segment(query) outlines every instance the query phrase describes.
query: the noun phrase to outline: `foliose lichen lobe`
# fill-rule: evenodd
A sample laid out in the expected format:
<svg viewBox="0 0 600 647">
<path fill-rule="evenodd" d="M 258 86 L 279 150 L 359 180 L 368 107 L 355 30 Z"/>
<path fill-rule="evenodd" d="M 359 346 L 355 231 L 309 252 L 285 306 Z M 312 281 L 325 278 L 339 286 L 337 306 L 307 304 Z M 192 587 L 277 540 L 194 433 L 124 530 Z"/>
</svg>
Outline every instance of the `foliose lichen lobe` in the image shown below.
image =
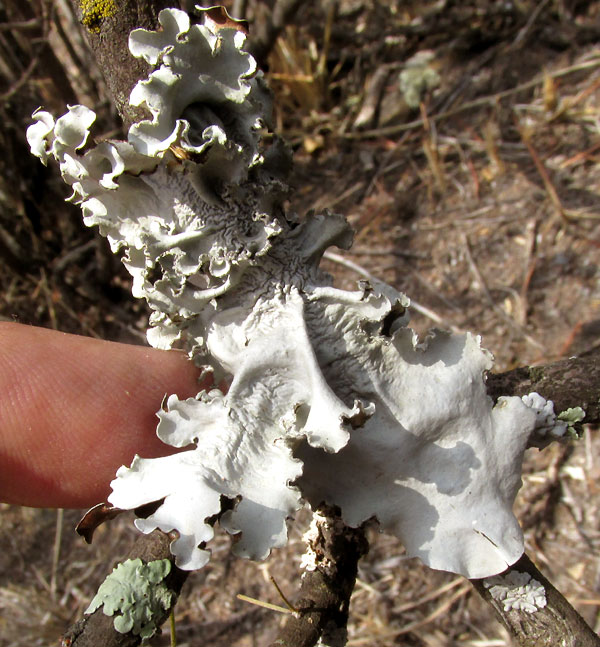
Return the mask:
<svg viewBox="0 0 600 647">
<path fill-rule="evenodd" d="M 131 632 L 144 638 L 149 638 L 155 633 L 159 616 L 169 609 L 173 600 L 173 594 L 164 582 L 171 569 L 171 562 L 167 559 L 157 560 L 144 564 L 141 559 L 130 560 L 118 564 L 100 586 L 85 613 L 89 615 L 101 607 L 105 615 L 114 617 L 113 623 L 116 630 L 121 633 Z"/>
<path fill-rule="evenodd" d="M 89 226 L 97 226 L 133 276 L 133 295 L 146 299 L 152 311 L 147 340 L 158 349 L 185 348 L 197 364 L 228 385 L 227 393 L 211 389 L 185 401 L 172 394 L 159 414 L 158 436 L 167 444 L 186 450 L 159 460 L 136 457 L 130 467 L 119 468 L 109 501 L 117 507 L 132 509 L 151 501 L 164 501 L 152 515 L 135 523 L 142 532 L 178 530 L 171 549 L 182 569 L 197 569 L 207 563 L 215 516 L 226 530 L 240 536 L 233 550 L 244 557 L 263 558 L 287 540 L 286 520 L 307 500 L 315 506 L 324 501 L 340 507 L 345 521 L 355 526 L 375 515 L 384 529 L 400 536 L 408 551 L 433 567 L 481 578 L 503 571 L 523 554 L 523 538 L 511 508 L 519 486 L 522 455 L 541 416 L 550 426 L 551 416 L 517 398 L 501 398 L 495 407 L 487 395 L 482 373 L 492 367 L 492 358 L 473 334 L 453 335 L 436 330 L 421 341 L 408 326 L 408 299 L 389 285 L 361 283 L 355 291 L 337 290 L 318 264 L 328 246 L 349 247 L 353 235 L 344 217 L 328 213 L 310 214 L 301 221 L 285 212 L 287 151 L 272 138 L 263 137 L 270 124 L 270 96 L 254 60 L 243 49 L 244 33 L 215 25 L 206 12 L 204 23 L 193 25 L 185 12 L 167 9 L 159 14 L 160 31 L 135 30 L 130 37 L 130 51 L 155 66 L 152 74 L 133 89 L 131 103 L 145 107 L 152 117 L 131 126 L 127 142 L 103 142 L 83 152 L 95 115 L 83 106 L 72 106 L 58 121 L 46 112 L 36 112 L 27 135 L 33 153 L 43 161 L 54 157 Z M 223 499 L 236 502 L 232 510 L 222 511 Z"/>
</svg>

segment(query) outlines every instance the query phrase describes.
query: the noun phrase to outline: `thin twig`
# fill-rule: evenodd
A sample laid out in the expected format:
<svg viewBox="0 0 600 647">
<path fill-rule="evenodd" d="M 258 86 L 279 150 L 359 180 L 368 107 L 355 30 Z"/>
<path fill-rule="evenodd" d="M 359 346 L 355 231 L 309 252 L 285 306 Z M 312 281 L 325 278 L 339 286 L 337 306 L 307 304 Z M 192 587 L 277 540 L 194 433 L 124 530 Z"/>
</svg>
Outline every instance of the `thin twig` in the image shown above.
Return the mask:
<svg viewBox="0 0 600 647">
<path fill-rule="evenodd" d="M 428 258 L 426 253 L 409 250 L 378 249 L 374 248 L 366 249 L 356 248 L 354 247 L 346 252 L 348 255 L 359 256 L 394 256 L 399 258 L 414 259 L 424 259 Z"/>
<path fill-rule="evenodd" d="M 535 88 L 544 83 L 544 76 L 539 76 L 532 80 L 512 88 L 465 103 L 450 110 L 434 115 L 427 116 L 430 122 L 437 122 L 450 117 L 472 109 L 487 105 L 493 105 L 500 100 L 521 92 Z M 340 133 L 341 137 L 347 139 L 368 139 L 393 136 L 403 132 L 424 127 L 425 123 L 423 119 L 418 119 L 411 122 L 377 129 L 357 132 Z M 595 58 L 590 61 L 567 67 L 550 74 L 550 78 L 560 78 L 567 75 L 600 67 L 600 58 Z"/>
<path fill-rule="evenodd" d="M 542 0 L 532 12 L 523 28 L 521 28 L 509 49 L 514 49 L 518 47 L 525 39 L 528 35 L 533 25 L 539 16 L 542 11 L 549 2 L 551 0 Z"/>
<path fill-rule="evenodd" d="M 430 614 L 424 618 L 405 625 L 399 629 L 383 633 L 378 636 L 379 640 L 383 639 L 390 640 L 414 631 L 430 623 L 442 614 L 446 613 L 451 606 L 459 599 L 472 591 L 472 587 L 468 584 L 466 584 L 446 600 Z M 352 647 L 357 647 L 363 645 L 369 645 L 373 644 L 373 637 L 359 638 L 348 641 L 348 645 Z"/>
<path fill-rule="evenodd" d="M 464 577 L 458 577 L 442 586 L 416 600 L 394 608 L 394 614 L 400 614 L 418 607 L 439 597 L 452 589 L 457 587 L 459 584 L 464 583 Z"/>
<path fill-rule="evenodd" d="M 34 18 L 29 20 L 24 21 L 20 21 L 0 23 L 0 32 L 7 31 L 37 29 L 43 25 L 41 18 Z"/>
<path fill-rule="evenodd" d="M 39 56 L 34 56 L 31 60 L 28 66 L 21 76 L 4 94 L 0 95 L 0 102 L 5 102 L 15 95 L 29 80 L 36 68 L 39 62 Z"/>
<path fill-rule="evenodd" d="M 60 559 L 60 555 L 64 523 L 64 510 L 60 507 L 56 512 L 56 522 L 55 535 L 52 556 L 52 561 L 50 585 L 50 592 L 52 599 L 55 599 L 57 587 L 58 567 Z"/>
<path fill-rule="evenodd" d="M 557 214 L 566 224 L 570 221 L 561 203 L 560 199 L 556 190 L 552 183 L 548 173 L 532 144 L 530 134 L 524 129 L 520 129 L 521 138 L 529 153 L 544 184 L 546 190 L 555 209 Z"/>
<path fill-rule="evenodd" d="M 591 147 L 574 155 L 571 157 L 563 161 L 559 166 L 560 169 L 564 169 L 575 164 L 581 163 L 587 161 L 590 155 L 600 149 L 600 141 Z"/>
<path fill-rule="evenodd" d="M 423 619 L 410 623 L 398 630 L 393 632 L 393 636 L 398 636 L 415 631 L 417 629 L 430 623 L 441 615 L 447 612 L 450 607 L 458 600 L 465 595 L 470 593 L 472 589 L 470 585 L 465 585 L 446 600 L 431 613 Z"/>
<path fill-rule="evenodd" d="M 290 612 L 294 613 L 298 613 L 298 610 L 290 603 L 288 599 L 285 595 L 273 576 L 271 576 L 270 579 L 271 582 L 286 605 Z"/>
<path fill-rule="evenodd" d="M 532 337 L 512 318 L 499 306 L 494 301 L 490 293 L 486 283 L 477 266 L 472 255 L 469 241 L 467 235 L 463 233 L 462 236 L 464 249 L 466 258 L 472 273 L 480 288 L 491 307 L 506 323 L 520 334 L 531 344 L 540 350 L 544 350 L 544 346 Z"/>
<path fill-rule="evenodd" d="M 550 122 L 557 120 L 563 117 L 568 111 L 573 109 L 577 104 L 595 92 L 600 85 L 600 79 L 598 79 L 589 86 L 585 88 L 574 97 L 567 97 L 549 119 Z"/>
<path fill-rule="evenodd" d="M 74 40 L 71 36 L 67 35 L 61 19 L 60 12 L 57 10 L 53 12 L 53 23 L 57 33 L 70 58 L 80 75 L 78 78 L 84 80 L 87 86 L 88 92 L 90 89 L 91 81 L 89 73 L 82 73 L 86 70 L 86 66 L 77 52 L 73 44 Z"/>
<path fill-rule="evenodd" d="M 174 606 L 171 610 L 169 618 L 170 638 L 170 647 L 176 647 L 177 644 L 176 633 L 175 619 Z"/>
<path fill-rule="evenodd" d="M 294 613 L 290 609 L 271 603 L 267 602 L 242 594 L 237 594 L 235 597 L 241 601 L 249 603 L 269 610 L 276 611 L 280 613 L 287 614 Z"/>
<path fill-rule="evenodd" d="M 521 301 L 521 310 L 519 323 L 525 327 L 527 321 L 528 299 L 527 295 L 529 287 L 536 265 L 537 259 L 535 255 L 537 222 L 534 220 L 529 222 L 527 226 L 526 257 L 524 265 L 525 275 L 519 294 Z"/>
</svg>

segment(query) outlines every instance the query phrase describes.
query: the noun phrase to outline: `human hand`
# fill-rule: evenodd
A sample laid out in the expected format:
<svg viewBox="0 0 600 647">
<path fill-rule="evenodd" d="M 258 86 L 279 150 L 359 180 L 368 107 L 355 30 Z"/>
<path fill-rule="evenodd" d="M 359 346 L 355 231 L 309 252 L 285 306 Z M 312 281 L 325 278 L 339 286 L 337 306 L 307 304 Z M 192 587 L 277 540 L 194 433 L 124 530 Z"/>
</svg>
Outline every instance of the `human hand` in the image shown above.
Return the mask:
<svg viewBox="0 0 600 647">
<path fill-rule="evenodd" d="M 165 394 L 175 393 L 181 398 L 193 396 L 206 385 L 198 385 L 198 371 L 184 354 L 104 341 L 13 323 L 0 323 L 0 501 L 38 507 L 88 507 L 105 500 L 110 492 L 109 484 L 121 464 L 129 465 L 136 453 L 146 457 L 164 456 L 177 450 L 162 443 L 156 435 L 156 413 Z"/>
</svg>

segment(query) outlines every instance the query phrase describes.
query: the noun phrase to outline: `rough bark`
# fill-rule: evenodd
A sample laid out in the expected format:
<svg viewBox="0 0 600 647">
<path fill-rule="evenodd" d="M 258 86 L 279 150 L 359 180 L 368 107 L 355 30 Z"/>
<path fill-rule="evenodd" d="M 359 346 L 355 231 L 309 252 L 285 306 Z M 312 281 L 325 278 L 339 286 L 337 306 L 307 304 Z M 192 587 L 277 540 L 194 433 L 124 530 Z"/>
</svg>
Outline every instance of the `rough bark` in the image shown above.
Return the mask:
<svg viewBox="0 0 600 647">
<path fill-rule="evenodd" d="M 129 106 L 129 97 L 132 89 L 139 80 L 147 77 L 150 70 L 149 65 L 143 60 L 134 58 L 130 53 L 128 47 L 129 33 L 135 28 L 158 29 L 158 14 L 163 8 L 180 6 L 178 0 L 71 0 L 77 12 L 79 19 L 85 28 L 90 46 L 94 53 L 118 112 L 127 128 L 133 123 L 149 116 L 144 110 Z"/>
<path fill-rule="evenodd" d="M 345 644 L 350 598 L 355 585 L 359 558 L 368 552 L 368 545 L 363 528 L 350 528 L 343 523 L 337 510 L 323 508 L 317 514 L 312 533 L 310 530 L 307 538 L 308 548 L 314 560 L 314 570 L 306 570 L 303 576 L 298 597 L 295 603 L 296 613 L 288 618 L 277 640 L 269 647 L 313 647 L 321 637 L 324 644 L 339 645 Z"/>
<path fill-rule="evenodd" d="M 535 391 L 547 399 L 554 400 L 554 409 L 557 414 L 569 408 L 580 406 L 586 413 L 584 423 L 600 424 L 600 363 L 597 357 L 590 357 L 566 359 L 542 366 L 518 368 L 501 374 L 489 374 L 487 380 L 487 389 L 490 396 L 495 399 L 502 395 L 523 395 Z"/>
<path fill-rule="evenodd" d="M 500 621 L 505 625 L 520 647 L 600 647 L 600 638 L 590 628 L 583 619 L 561 594 L 539 571 L 527 555 L 523 555 L 520 560 L 502 575 L 515 571 L 521 573 L 525 572 L 544 586 L 547 602 L 546 606 L 532 613 L 515 609 L 505 611 L 502 603 L 492 598 L 489 590 L 484 585 L 484 580 L 470 580 L 478 593 L 491 605 Z"/>
</svg>

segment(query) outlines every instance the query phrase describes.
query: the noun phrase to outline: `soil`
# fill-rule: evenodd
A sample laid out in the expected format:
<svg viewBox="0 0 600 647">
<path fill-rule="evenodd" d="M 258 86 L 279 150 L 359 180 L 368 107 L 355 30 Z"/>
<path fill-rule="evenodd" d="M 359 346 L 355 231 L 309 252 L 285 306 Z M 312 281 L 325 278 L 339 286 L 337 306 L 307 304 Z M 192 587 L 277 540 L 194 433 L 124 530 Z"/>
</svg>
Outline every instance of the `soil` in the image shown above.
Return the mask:
<svg viewBox="0 0 600 647">
<path fill-rule="evenodd" d="M 341 287 L 353 288 L 358 280 L 372 274 L 406 293 L 413 301 L 412 326 L 422 335 L 432 327 L 477 332 L 495 356 L 497 370 L 600 352 L 600 6 L 584 0 L 425 2 L 342 0 L 328 3 L 306 3 L 280 37 L 264 66 L 276 103 L 275 126 L 295 150 L 291 211 L 329 210 L 344 214 L 356 230 L 354 247 L 348 251 L 332 250 L 324 264 Z M 78 210 L 63 201 L 66 192 L 56 173 L 29 157 L 21 136 L 31 113 L 41 101 L 58 115 L 64 109 L 46 67 L 7 97 L 4 93 L 0 198 L 0 318 L 129 343 L 143 343 L 148 309 L 129 295 L 130 279 L 96 233 L 83 228 Z M 72 531 L 81 511 L 57 511 L 0 506 L 0 644 L 9 647 L 56 644 L 67 625 L 81 616 L 100 582 L 129 547 L 136 531 L 127 517 L 100 528 L 91 547 L 79 542 Z M 362 562 L 351 611 L 348 645 L 442 647 L 511 645 L 508 635 L 465 579 L 425 568 L 416 560 L 406 558 L 400 542 L 370 527 L 371 552 Z M 526 534 L 526 551 L 597 632 L 600 627 L 600 440 L 590 427 L 580 441 L 528 453 L 516 511 Z M 303 534 L 310 516 L 303 512 L 290 526 L 290 543 L 262 564 L 243 562 L 230 556 L 228 536 L 218 536 L 209 566 L 190 577 L 176 610 L 178 646 L 266 646 L 275 638 L 281 615 L 236 599 L 237 593 L 280 604 L 271 576 L 291 599 L 297 589 Z M 119 135 L 98 76 L 92 68 L 78 83 L 68 60 L 64 65 L 79 100 L 88 97 L 99 112 L 105 133 Z M 49 30 L 55 52 L 63 56 L 54 22 Z M 169 645 L 167 632 L 150 640 L 151 645 Z"/>
</svg>

